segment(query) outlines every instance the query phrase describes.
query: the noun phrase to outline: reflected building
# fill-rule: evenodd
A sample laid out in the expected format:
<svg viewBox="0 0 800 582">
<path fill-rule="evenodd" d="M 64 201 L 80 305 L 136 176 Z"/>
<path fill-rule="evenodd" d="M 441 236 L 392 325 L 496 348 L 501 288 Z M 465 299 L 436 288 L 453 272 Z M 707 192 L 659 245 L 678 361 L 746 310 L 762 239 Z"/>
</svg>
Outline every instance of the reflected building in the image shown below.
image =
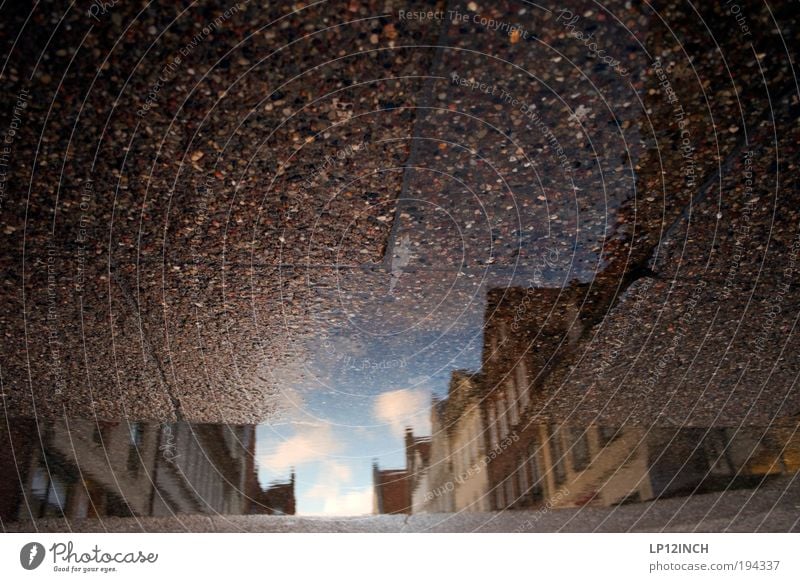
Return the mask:
<svg viewBox="0 0 800 582">
<path fill-rule="evenodd" d="M 415 437 L 409 428 L 406 433 L 406 450 L 412 513 L 447 513 L 455 511 L 484 511 L 488 509 L 488 477 L 485 464 L 481 462 L 485 456 L 483 411 L 480 405 L 481 380 L 479 375 L 464 371 L 454 371 L 451 377 L 447 398 L 441 400 L 434 398 L 430 411 L 432 437 Z"/>
<path fill-rule="evenodd" d="M 262 489 L 255 477 L 252 496 L 249 497 L 250 501 L 248 514 L 273 515 L 294 515 L 296 511 L 295 488 L 295 474 L 292 470 L 289 480 L 284 482 L 278 481 L 271 482 L 266 489 Z"/>
<path fill-rule="evenodd" d="M 510 474 L 528 458 L 528 443 L 532 441 L 535 393 L 557 361 L 568 355 L 577 343 L 585 327 L 580 308 L 588 290 L 587 285 L 571 285 L 563 289 L 510 288 L 490 290 L 487 295 L 487 307 L 484 320 L 481 401 L 485 422 L 485 437 L 488 454 L 485 460 L 488 482 L 485 509 L 495 509 L 528 506 L 516 489 L 529 490 L 534 487 L 526 473 L 520 473 L 515 481 Z"/>
<path fill-rule="evenodd" d="M 456 511 L 489 511 L 488 497 L 489 485 L 486 463 L 487 453 L 485 439 L 485 414 L 480 402 L 484 383 L 482 375 L 460 371 L 455 371 L 452 376 L 445 408 L 446 428 L 441 432 L 442 440 L 447 442 L 452 453 L 450 482 L 452 483 L 452 509 Z M 444 489 L 451 488 L 445 483 Z"/>
<path fill-rule="evenodd" d="M 18 459 L 20 494 L 20 503 L 8 517 L 19 520 L 58 517 L 70 519 L 111 516 L 124 517 L 153 514 L 155 501 L 153 482 L 160 438 L 158 425 L 147 426 L 137 423 L 101 422 L 48 422 L 23 421 L 12 423 L 5 446 L 11 448 L 30 429 L 37 440 L 26 457 Z"/>
<path fill-rule="evenodd" d="M 488 493 L 489 483 L 486 460 L 487 454 L 485 439 L 485 413 L 481 404 L 483 387 L 482 375 L 465 371 L 454 371 L 451 377 L 447 398 L 442 400 L 434 399 L 431 408 L 432 437 L 415 438 L 409 431 L 406 438 L 406 451 L 414 477 L 411 482 L 412 513 L 443 513 L 457 511 L 489 511 Z M 425 463 L 425 455 L 419 452 L 420 445 L 430 442 L 429 461 Z"/>
<path fill-rule="evenodd" d="M 582 319 L 581 307 L 589 298 L 587 285 L 571 285 L 564 289 L 493 289 L 487 296 L 482 364 L 483 399 L 489 455 L 487 459 L 490 508 L 494 510 L 546 507 L 574 507 L 588 504 L 606 506 L 750 486 L 769 476 L 797 471 L 796 454 L 799 441 L 791 429 L 731 429 L 575 426 L 546 424 L 537 419 L 536 399 L 539 389 L 556 363 L 573 358 L 573 348 L 593 320 Z"/>
<path fill-rule="evenodd" d="M 404 469 L 380 469 L 376 460 L 373 464 L 373 514 L 406 514 L 411 512 L 411 502 L 408 483 L 408 472 Z"/>
<path fill-rule="evenodd" d="M 452 464 L 453 458 L 449 440 L 447 436 L 446 415 L 448 400 L 442 400 L 434 399 L 431 409 L 431 417 L 430 458 L 426 466 L 420 467 L 423 472 L 422 478 L 416 480 L 412 494 L 412 513 L 446 513 L 454 510 L 454 499 L 452 487 L 448 485 L 452 479 L 453 469 Z M 422 459 L 421 454 L 418 459 Z"/>
<path fill-rule="evenodd" d="M 796 462 L 800 448 L 800 435 L 795 428 L 778 428 L 766 430 L 758 428 L 658 428 L 635 426 L 621 428 L 533 425 L 521 440 L 526 452 L 499 456 L 494 473 L 498 479 L 493 497 L 496 509 L 550 507 L 609 506 L 740 488 L 752 488 L 775 476 L 794 473 L 799 469 Z"/>
<path fill-rule="evenodd" d="M 800 470 L 800 434 L 797 426 L 759 428 L 674 428 L 636 426 L 608 427 L 545 423 L 537 415 L 541 386 L 556 363 L 570 359 L 581 335 L 594 321 L 580 316 L 590 288 L 573 284 L 565 289 L 494 289 L 488 293 L 481 370 L 477 373 L 453 371 L 446 400 L 434 400 L 431 409 L 432 436 L 420 438 L 406 432 L 407 474 L 412 513 L 522 509 L 617 505 L 740 488 L 753 488 L 778 475 L 792 474 Z"/>
<path fill-rule="evenodd" d="M 195 425 L 183 424 L 179 425 L 165 425 L 161 426 L 159 450 L 162 454 L 157 456 L 158 464 L 155 470 L 155 490 L 152 515 L 168 515 L 174 511 L 180 513 L 217 513 L 233 515 L 247 514 L 253 501 L 254 490 L 252 480 L 254 474 L 255 426 Z"/>
<path fill-rule="evenodd" d="M 429 488 L 430 478 L 430 463 L 432 444 L 431 436 L 415 436 L 411 428 L 407 428 L 405 434 L 406 465 L 407 469 L 409 494 L 411 502 L 411 513 L 419 513 L 426 502 L 421 494 Z"/>
<path fill-rule="evenodd" d="M 31 420 L 13 420 L 0 434 L 4 475 L 16 475 L 16 479 L 4 479 L 2 519 L 12 521 L 54 517 L 70 519 L 105 517 L 171 516 L 177 514 L 212 514 L 241 515 L 253 513 L 294 513 L 294 474 L 287 483 L 276 483 L 264 490 L 258 484 L 255 463 L 255 427 L 251 425 L 210 425 L 181 423 L 163 424 L 131 422 L 69 421 L 38 422 Z"/>
<path fill-rule="evenodd" d="M 373 461 L 373 514 L 405 514 L 422 512 L 427 502 L 424 493 L 428 490 L 431 477 L 430 464 L 433 447 L 431 436 L 414 436 L 412 428 L 406 428 L 405 436 L 406 469 L 380 469 L 377 461 Z M 436 454 L 442 454 L 438 448 Z"/>
</svg>

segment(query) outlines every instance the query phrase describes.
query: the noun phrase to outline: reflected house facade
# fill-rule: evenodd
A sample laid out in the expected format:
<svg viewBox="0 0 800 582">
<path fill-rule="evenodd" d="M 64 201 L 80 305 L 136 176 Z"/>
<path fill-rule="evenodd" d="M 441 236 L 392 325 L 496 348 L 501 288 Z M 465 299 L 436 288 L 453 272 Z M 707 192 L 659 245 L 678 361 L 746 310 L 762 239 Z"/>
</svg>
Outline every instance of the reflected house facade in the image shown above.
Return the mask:
<svg viewBox="0 0 800 582">
<path fill-rule="evenodd" d="M 247 493 L 257 493 L 253 490 L 252 479 L 254 473 L 255 430 L 253 426 L 230 427 L 222 425 L 198 425 L 180 424 L 161 426 L 159 450 L 163 453 L 157 459 L 153 515 L 167 515 L 172 511 L 183 513 L 219 513 L 229 515 L 239 515 L 247 513 L 254 498 Z"/>
<path fill-rule="evenodd" d="M 59 422 L 37 424 L 30 420 L 38 439 L 23 463 L 20 459 L 21 501 L 14 519 L 35 519 L 48 517 L 87 518 L 110 516 L 125 517 L 151 514 L 154 502 L 153 473 L 159 446 L 159 426 L 147 427 L 138 423 L 84 422 L 67 423 Z M 13 422 L 8 446 L 17 441 L 22 425 Z"/>
<path fill-rule="evenodd" d="M 455 372 L 452 377 L 447 401 L 447 436 L 453 453 L 452 468 L 454 511 L 486 511 L 490 510 L 489 497 L 489 477 L 487 469 L 488 458 L 485 437 L 485 414 L 481 400 L 484 381 L 482 374 L 470 374 Z"/>
<path fill-rule="evenodd" d="M 580 316 L 580 307 L 587 290 L 585 285 L 575 285 L 560 289 L 513 288 L 489 290 L 487 297 L 487 308 L 484 323 L 484 341 L 482 359 L 483 396 L 482 401 L 486 424 L 487 449 L 492 452 L 487 461 L 489 495 L 487 500 L 490 510 L 535 506 L 543 500 L 530 473 L 516 470 L 524 466 L 530 456 L 529 443 L 539 441 L 538 428 L 532 421 L 536 414 L 533 405 L 535 393 L 557 360 L 569 354 L 583 332 L 584 324 Z"/>
<path fill-rule="evenodd" d="M 657 428 L 634 426 L 611 428 L 598 426 L 580 427 L 542 423 L 536 419 L 535 396 L 555 363 L 574 356 L 572 350 L 585 329 L 593 323 L 591 309 L 582 321 L 581 310 L 589 288 L 573 284 L 565 289 L 496 289 L 488 292 L 482 370 L 488 450 L 498 452 L 487 459 L 491 510 L 549 507 L 608 506 L 749 485 L 768 476 L 797 471 L 798 435 L 791 428 L 771 429 L 767 432 L 750 429 Z"/>
<path fill-rule="evenodd" d="M 421 511 L 426 501 L 420 494 L 429 488 L 430 471 L 429 473 L 432 447 L 432 440 L 429 436 L 419 437 L 414 435 L 411 428 L 406 428 L 405 435 L 406 469 L 380 469 L 377 461 L 373 461 L 373 514 L 406 514 Z"/>
<path fill-rule="evenodd" d="M 773 427 L 766 431 L 753 428 L 692 428 L 576 426 L 541 422 L 537 417 L 537 394 L 555 362 L 571 358 L 579 338 L 593 320 L 582 320 L 579 312 L 589 288 L 575 284 L 565 289 L 497 289 L 489 292 L 485 321 L 481 372 L 456 371 L 452 375 L 447 399 L 432 402 L 429 462 L 418 447 L 426 440 L 406 433 L 408 480 L 412 512 L 481 511 L 552 507 L 609 506 L 758 485 L 762 480 L 800 470 L 800 433 L 797 426 Z"/>
<path fill-rule="evenodd" d="M 432 444 L 430 436 L 415 436 L 411 428 L 407 428 L 405 434 L 406 463 L 408 478 L 408 485 L 411 504 L 411 514 L 420 512 L 425 502 L 421 494 L 428 489 L 431 477 L 430 472 L 430 464 Z"/>
<path fill-rule="evenodd" d="M 430 456 L 428 464 L 419 468 L 422 472 L 422 477 L 416 480 L 412 494 L 412 513 L 445 513 L 454 511 L 454 497 L 452 488 L 447 485 L 452 479 L 452 453 L 446 431 L 446 411 L 449 400 L 442 400 L 434 399 L 431 409 L 431 419 Z M 421 454 L 417 459 L 422 460 Z"/>
<path fill-rule="evenodd" d="M 253 493 L 249 497 L 250 501 L 248 514 L 273 515 L 294 515 L 296 511 L 295 488 L 295 474 L 292 470 L 289 481 L 283 482 L 277 481 L 269 484 L 266 489 L 262 489 L 258 483 L 257 478 L 253 478 L 254 482 L 250 489 Z"/>
<path fill-rule="evenodd" d="M 586 286 L 577 285 L 562 289 L 494 289 L 489 291 L 484 326 L 484 339 L 481 373 L 457 371 L 452 374 L 447 400 L 432 403 L 432 449 L 437 452 L 430 467 L 419 467 L 414 470 L 422 477 L 412 481 L 412 512 L 463 511 L 485 511 L 508 507 L 506 502 L 508 475 L 525 457 L 524 437 L 518 433 L 531 413 L 532 393 L 535 383 L 543 379 L 557 352 L 566 353 L 575 345 L 585 326 L 579 316 L 579 303 L 587 290 Z M 449 452 L 449 462 L 440 456 Z"/>
<path fill-rule="evenodd" d="M 504 495 L 497 497 L 499 503 L 505 503 L 507 507 L 535 507 L 541 505 L 556 507 L 574 507 L 588 504 L 606 506 L 649 500 L 681 488 L 701 471 L 697 458 L 684 458 L 686 465 L 673 466 L 676 449 L 689 444 L 687 435 L 675 435 L 679 440 L 671 443 L 652 433 L 653 439 L 644 428 L 609 429 L 593 426 L 587 428 L 549 425 L 536 425 L 532 430 L 526 444 L 528 455 L 516 467 L 508 468 L 508 473 L 500 485 Z M 651 466 L 654 459 L 664 459 L 662 466 Z M 676 447 L 666 455 L 664 445 Z M 657 475 L 665 475 L 665 479 L 659 480 Z"/>
<path fill-rule="evenodd" d="M 373 514 L 406 514 L 411 512 L 411 502 L 408 484 L 408 472 L 403 469 L 380 469 L 377 462 L 373 462 Z"/>
<path fill-rule="evenodd" d="M 760 429 L 750 428 L 658 428 L 635 426 L 619 428 L 536 425 L 526 444 L 529 454 L 516 467 L 506 466 L 507 473 L 497 486 L 505 495 L 496 497 L 508 508 L 539 507 L 576 507 L 585 505 L 610 506 L 693 494 L 757 486 L 765 479 L 783 474 L 792 474 L 798 470 L 797 460 L 800 449 L 800 433 L 793 428 Z"/>
<path fill-rule="evenodd" d="M 589 321 L 580 321 L 580 309 L 588 288 L 578 285 L 563 289 L 500 289 L 490 291 L 485 322 L 482 376 L 488 450 L 498 451 L 487 459 L 491 510 L 549 507 L 608 506 L 754 485 L 765 477 L 796 472 L 800 437 L 796 427 L 770 428 L 767 432 L 758 429 L 621 427 L 611 428 L 598 426 L 578 427 L 537 422 L 534 401 L 538 389 L 556 361 L 572 357 L 572 350 Z"/>
<path fill-rule="evenodd" d="M 416 437 L 411 429 L 407 429 L 405 436 L 406 460 L 405 483 L 408 489 L 410 513 L 446 513 L 456 511 L 488 511 L 488 476 L 485 463 L 484 426 L 483 412 L 480 403 L 481 384 L 479 375 L 457 370 L 452 375 L 447 398 L 443 400 L 434 399 L 430 410 L 432 436 Z M 382 512 L 378 507 L 386 497 L 386 484 L 381 487 L 376 486 L 376 513 L 388 513 L 384 500 Z M 375 472 L 375 484 L 389 480 L 380 472 Z M 399 475 L 394 473 L 390 475 L 399 484 Z"/>
<path fill-rule="evenodd" d="M 428 462 L 419 450 L 420 444 L 428 442 L 427 438 L 415 438 L 408 431 L 406 445 L 410 465 L 413 469 L 414 478 L 410 480 L 412 504 L 412 513 L 443 513 L 457 511 L 489 511 L 488 489 L 489 479 L 486 465 L 485 426 L 484 412 L 481 403 L 482 375 L 463 371 L 454 371 L 451 377 L 447 398 L 443 400 L 434 399 L 431 409 L 431 421 L 430 454 Z"/>
<path fill-rule="evenodd" d="M 432 481 L 426 495 L 432 502 L 425 510 L 429 512 L 441 510 L 441 506 L 446 503 L 447 511 L 488 511 L 488 474 L 486 468 L 485 417 L 481 402 L 481 393 L 483 389 L 482 375 L 465 371 L 454 371 L 451 377 L 447 399 L 439 403 L 441 422 L 438 430 L 433 433 L 433 446 L 449 452 L 448 463 L 441 462 L 441 467 L 447 467 L 448 474 L 440 474 L 436 480 Z"/>
<path fill-rule="evenodd" d="M 24 420 L 11 422 L 11 431 L 5 431 L 0 440 L 4 450 L 14 451 L 18 465 L 3 468 L 13 474 L 19 466 L 19 479 L 14 482 L 13 502 L 3 506 L 3 519 L 20 520 L 59 517 L 74 519 L 110 516 L 170 516 L 176 514 L 233 514 L 294 512 L 294 477 L 286 484 L 276 484 L 264 491 L 258 485 L 255 468 L 255 427 L 248 425 L 231 426 L 223 425 L 160 424 L 129 422 L 97 422 L 84 420 L 39 423 Z"/>
</svg>

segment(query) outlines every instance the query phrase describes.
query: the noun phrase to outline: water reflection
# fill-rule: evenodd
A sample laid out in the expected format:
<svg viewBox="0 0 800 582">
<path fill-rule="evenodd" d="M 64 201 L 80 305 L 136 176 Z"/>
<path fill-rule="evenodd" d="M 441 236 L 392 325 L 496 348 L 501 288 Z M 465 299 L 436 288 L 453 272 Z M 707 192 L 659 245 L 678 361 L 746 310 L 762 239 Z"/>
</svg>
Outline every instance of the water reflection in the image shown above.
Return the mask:
<svg viewBox="0 0 800 582">
<path fill-rule="evenodd" d="M 114 516 L 120 517 L 171 516 L 178 514 L 295 514 L 294 473 L 284 481 L 260 485 L 255 464 L 255 427 L 180 423 L 170 424 L 99 422 L 84 420 L 38 422 L 28 419 L 12 419 L 0 434 L 1 498 L 0 517 L 5 521 L 60 517 L 69 519 Z"/>
<path fill-rule="evenodd" d="M 556 363 L 573 360 L 580 340 L 609 303 L 588 285 L 575 282 L 563 288 L 494 288 L 487 291 L 477 343 L 467 333 L 450 347 L 457 350 L 474 343 L 467 358 L 421 362 L 409 360 L 395 370 L 371 370 L 355 383 L 349 366 L 341 377 L 329 376 L 327 388 L 308 386 L 308 394 L 287 389 L 283 397 L 293 401 L 294 416 L 257 425 L 118 422 L 72 419 L 58 421 L 12 420 L 0 435 L 1 493 L 0 517 L 5 521 L 61 517 L 65 518 L 167 516 L 182 514 L 415 514 L 617 505 L 740 488 L 757 488 L 775 476 L 793 474 L 800 468 L 800 438 L 796 421 L 765 427 L 650 427 L 623 422 L 604 424 L 553 423 L 541 416 L 548 396 L 544 387 Z M 308 363 L 310 370 L 330 355 L 326 353 Z M 475 369 L 452 369 L 467 360 Z M 336 354 L 353 344 L 338 342 Z"/>
<path fill-rule="evenodd" d="M 432 437 L 407 436 L 408 464 L 406 469 L 384 469 L 374 466 L 375 510 L 380 513 L 429 513 L 579 507 L 587 505 L 605 507 L 736 489 L 756 489 L 777 476 L 795 474 L 800 468 L 800 437 L 797 426 L 768 428 L 674 428 L 616 427 L 532 424 L 507 427 L 500 421 L 497 429 L 481 430 L 486 417 L 474 406 L 463 417 L 456 431 L 441 430 Z M 436 403 L 431 415 L 440 416 L 445 403 Z M 496 435 L 497 442 L 483 438 L 486 433 Z M 444 455 L 435 455 L 432 451 L 450 451 Z"/>
<path fill-rule="evenodd" d="M 796 420 L 767 427 L 661 427 L 636 425 L 621 421 L 615 425 L 542 422 L 541 413 L 548 397 L 541 391 L 555 363 L 571 359 L 581 334 L 593 324 L 606 303 L 583 284 L 573 284 L 563 289 L 495 288 L 488 292 L 483 331 L 483 349 L 479 371 L 453 371 L 446 395 L 434 397 L 430 410 L 430 437 L 408 428 L 405 435 L 406 466 L 390 469 L 377 463 L 373 467 L 374 508 L 377 513 L 429 513 L 617 505 L 740 488 L 757 488 L 775 476 L 796 473 L 800 465 L 800 436 Z"/>
<path fill-rule="evenodd" d="M 490 511 L 591 506 L 605 507 L 742 488 L 755 490 L 777 476 L 795 474 L 800 468 L 800 425 L 733 428 L 666 428 L 557 425 L 525 421 L 525 411 L 513 422 L 508 411 L 491 418 L 488 398 L 481 398 L 482 376 L 455 372 L 447 398 L 434 401 L 430 409 L 432 436 L 415 435 L 410 427 L 405 434 L 405 467 L 387 468 L 372 461 L 371 512 L 377 514 L 405 514 Z M 58 518 L 172 516 L 181 514 L 234 515 L 289 515 L 297 513 L 296 487 L 316 489 L 312 479 L 291 469 L 284 480 L 265 481 L 260 477 L 268 451 L 258 451 L 257 426 L 128 423 L 81 420 L 43 423 L 19 418 L 1 432 L 0 518 L 5 522 Z M 324 474 L 334 491 L 366 462 L 362 457 L 340 464 L 346 470 Z"/>
</svg>

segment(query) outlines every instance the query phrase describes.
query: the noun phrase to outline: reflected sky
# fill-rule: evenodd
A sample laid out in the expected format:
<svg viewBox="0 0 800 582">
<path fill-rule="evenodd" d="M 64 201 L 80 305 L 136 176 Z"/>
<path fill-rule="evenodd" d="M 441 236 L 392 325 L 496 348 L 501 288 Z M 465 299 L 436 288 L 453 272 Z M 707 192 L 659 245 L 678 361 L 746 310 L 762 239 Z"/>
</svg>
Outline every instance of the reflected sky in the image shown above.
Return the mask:
<svg viewBox="0 0 800 582">
<path fill-rule="evenodd" d="M 432 399 L 446 397 L 452 369 L 476 369 L 480 367 L 482 313 L 480 309 L 470 325 L 456 331 L 414 331 L 404 334 L 399 342 L 396 335 L 379 337 L 356 331 L 348 340 L 328 336 L 310 339 L 308 350 L 315 357 L 303 365 L 302 374 L 282 392 L 284 403 L 281 421 L 259 426 L 257 433 L 261 480 L 265 482 L 286 474 L 288 467 L 297 467 L 298 511 L 311 514 L 355 514 L 372 512 L 372 463 L 375 459 L 383 466 L 399 466 L 405 463 L 405 451 L 402 437 L 407 426 L 417 434 L 430 434 L 430 406 Z"/>
</svg>

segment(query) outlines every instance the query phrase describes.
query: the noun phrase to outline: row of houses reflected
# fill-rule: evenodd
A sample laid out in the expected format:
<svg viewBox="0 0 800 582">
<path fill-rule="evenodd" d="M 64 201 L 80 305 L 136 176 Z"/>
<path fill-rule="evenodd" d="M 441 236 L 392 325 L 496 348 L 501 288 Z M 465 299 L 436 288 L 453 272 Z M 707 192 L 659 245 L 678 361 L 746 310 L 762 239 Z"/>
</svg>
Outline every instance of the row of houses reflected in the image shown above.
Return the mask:
<svg viewBox="0 0 800 582">
<path fill-rule="evenodd" d="M 389 469 L 373 464 L 373 513 L 430 513 L 616 505 L 739 488 L 757 486 L 774 477 L 797 472 L 800 467 L 800 425 L 720 428 L 662 428 L 621 424 L 617 426 L 555 424 L 538 421 L 537 391 L 556 360 L 569 356 L 587 322 L 581 320 L 577 307 L 586 301 L 587 286 L 573 286 L 565 290 L 502 289 L 490 291 L 485 321 L 482 364 L 479 372 L 457 371 L 452 374 L 447 397 L 433 400 L 430 412 L 431 436 L 416 435 L 408 428 L 405 435 L 406 467 Z"/>
<path fill-rule="evenodd" d="M 212 514 L 235 515 L 260 514 L 295 514 L 295 472 L 285 480 L 260 486 L 255 459 L 255 426 L 176 423 L 100 422 L 86 420 L 38 422 L 21 418 L 10 422 L 0 433 L 0 518 L 4 521 L 33 520 L 50 517 L 72 519 L 106 517 L 172 516 L 182 514 Z"/>
</svg>

